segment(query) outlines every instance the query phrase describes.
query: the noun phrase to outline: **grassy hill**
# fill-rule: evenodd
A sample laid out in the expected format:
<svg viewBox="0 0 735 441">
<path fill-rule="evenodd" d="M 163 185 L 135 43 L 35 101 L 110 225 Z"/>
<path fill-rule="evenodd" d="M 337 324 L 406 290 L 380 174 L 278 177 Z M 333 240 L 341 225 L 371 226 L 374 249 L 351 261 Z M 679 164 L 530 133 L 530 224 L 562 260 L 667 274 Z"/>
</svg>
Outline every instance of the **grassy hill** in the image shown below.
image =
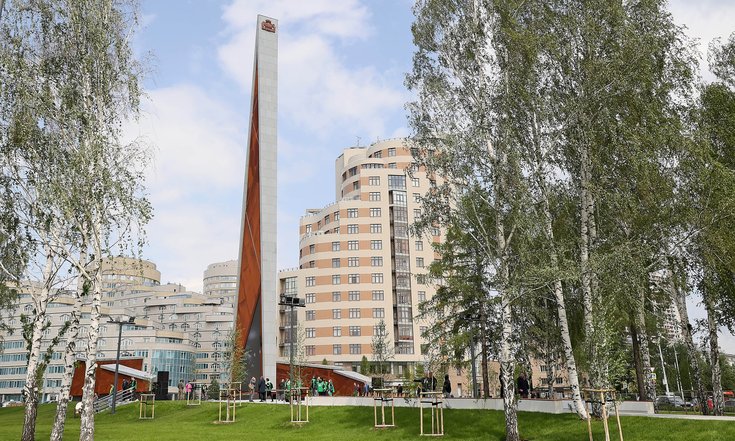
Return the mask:
<svg viewBox="0 0 735 441">
<path fill-rule="evenodd" d="M 257 404 L 243 404 L 237 410 L 237 422 L 232 424 L 215 424 L 218 417 L 218 403 L 204 403 L 200 406 L 187 407 L 183 402 L 158 402 L 156 406 L 156 418 L 152 420 L 139 420 L 137 403 L 119 407 L 116 416 L 105 413 L 96 416 L 96 440 L 144 440 L 165 441 L 204 440 L 211 441 L 248 439 L 257 440 L 348 440 L 394 440 L 419 439 L 419 410 L 411 408 L 395 408 L 397 428 L 373 430 L 373 409 L 366 407 L 310 407 L 310 423 L 299 426 L 290 425 L 288 405 Z M 624 439 L 634 441 L 658 441 L 735 440 L 735 423 L 723 421 L 699 421 L 633 417 L 622 417 Z M 502 411 L 445 410 L 445 439 L 480 440 L 502 440 L 504 432 Z M 519 413 L 519 424 L 522 437 L 527 440 L 562 441 L 588 441 L 586 423 L 577 419 L 574 415 L 552 415 L 536 413 Z M 20 438 L 23 419 L 23 408 L 0 408 L 0 440 L 16 440 Z M 40 405 L 36 436 L 38 440 L 48 439 L 56 405 Z M 80 419 L 69 416 L 64 439 L 71 440 L 78 439 Z M 601 422 L 594 422 L 595 440 L 604 440 Z M 613 424 L 611 428 L 612 439 L 617 440 L 617 427 Z"/>
</svg>

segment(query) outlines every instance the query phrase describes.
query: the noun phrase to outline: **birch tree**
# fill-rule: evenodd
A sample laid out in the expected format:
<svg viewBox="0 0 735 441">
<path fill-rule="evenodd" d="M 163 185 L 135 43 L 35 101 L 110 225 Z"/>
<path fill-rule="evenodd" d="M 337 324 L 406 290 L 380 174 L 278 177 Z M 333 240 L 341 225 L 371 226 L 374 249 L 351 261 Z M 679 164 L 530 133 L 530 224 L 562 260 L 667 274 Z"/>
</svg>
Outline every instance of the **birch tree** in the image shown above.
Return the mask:
<svg viewBox="0 0 735 441">
<path fill-rule="evenodd" d="M 124 252 L 130 244 L 142 245 L 142 225 L 150 218 L 150 207 L 142 193 L 143 169 L 147 163 L 147 150 L 139 144 L 125 144 L 120 141 L 121 123 L 137 111 L 141 92 L 138 85 L 139 67 L 130 48 L 131 29 L 135 26 L 137 10 L 135 2 L 123 0 L 92 1 L 40 0 L 14 0 L 7 5 L 2 25 L 14 58 L 18 81 L 13 89 L 23 92 L 19 96 L 41 105 L 32 108 L 37 114 L 16 114 L 14 120 L 24 116 L 32 121 L 25 127 L 34 127 L 54 139 L 63 173 L 50 173 L 55 206 L 60 218 L 68 222 L 71 232 L 52 232 L 57 248 L 55 252 L 69 261 L 91 292 L 91 320 L 88 340 L 80 440 L 92 440 L 94 435 L 94 416 L 93 405 L 102 284 L 100 269 L 104 260 L 116 245 Z M 78 256 L 79 246 L 84 246 L 89 262 Z M 55 436 L 63 432 L 62 426 Z"/>
</svg>

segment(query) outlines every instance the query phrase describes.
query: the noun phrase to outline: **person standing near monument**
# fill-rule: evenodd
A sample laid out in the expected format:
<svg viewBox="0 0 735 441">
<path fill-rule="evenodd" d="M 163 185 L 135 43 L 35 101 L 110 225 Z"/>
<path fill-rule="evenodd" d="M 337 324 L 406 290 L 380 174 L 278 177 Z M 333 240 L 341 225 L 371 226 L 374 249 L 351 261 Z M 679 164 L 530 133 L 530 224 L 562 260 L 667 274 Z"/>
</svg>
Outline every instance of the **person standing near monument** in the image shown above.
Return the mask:
<svg viewBox="0 0 735 441">
<path fill-rule="evenodd" d="M 179 400 L 183 400 L 184 398 L 184 384 L 183 379 L 179 379 L 181 380 L 178 383 L 178 394 L 177 399 Z"/>
</svg>

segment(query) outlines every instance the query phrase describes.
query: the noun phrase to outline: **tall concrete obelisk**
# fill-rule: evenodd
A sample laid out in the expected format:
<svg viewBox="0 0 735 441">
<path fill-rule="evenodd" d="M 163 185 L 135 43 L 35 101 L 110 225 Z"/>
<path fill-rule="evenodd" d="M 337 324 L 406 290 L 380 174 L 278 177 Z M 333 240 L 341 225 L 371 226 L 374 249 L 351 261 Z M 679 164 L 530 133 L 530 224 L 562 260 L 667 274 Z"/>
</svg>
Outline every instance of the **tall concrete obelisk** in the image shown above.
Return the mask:
<svg viewBox="0 0 735 441">
<path fill-rule="evenodd" d="M 245 348 L 246 372 L 247 377 L 264 375 L 275 380 L 275 370 L 277 349 L 276 334 L 277 292 L 276 254 L 277 236 L 277 46 L 278 24 L 276 19 L 258 15 L 256 32 L 251 109 L 246 167 L 239 261 L 239 275 L 235 325 L 240 329 L 238 345 Z"/>
</svg>

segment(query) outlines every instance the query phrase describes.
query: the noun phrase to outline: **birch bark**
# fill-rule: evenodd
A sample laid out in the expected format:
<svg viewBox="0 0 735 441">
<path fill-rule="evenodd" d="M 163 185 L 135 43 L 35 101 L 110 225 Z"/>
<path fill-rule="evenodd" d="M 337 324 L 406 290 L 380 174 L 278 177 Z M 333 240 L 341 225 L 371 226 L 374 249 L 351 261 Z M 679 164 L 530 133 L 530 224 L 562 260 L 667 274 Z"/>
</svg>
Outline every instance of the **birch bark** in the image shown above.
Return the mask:
<svg viewBox="0 0 735 441">
<path fill-rule="evenodd" d="M 42 367 L 40 359 L 41 347 L 45 324 L 47 320 L 46 312 L 51 293 L 51 289 L 54 266 L 54 255 L 47 243 L 44 247 L 45 260 L 42 272 L 41 286 L 28 285 L 32 297 L 34 310 L 32 320 L 32 329 L 30 339 L 30 349 L 28 355 L 28 359 L 26 379 L 23 390 L 25 401 L 24 423 L 21 441 L 34 441 L 40 388 L 44 385 L 38 385 L 42 378 L 38 369 Z"/>
<path fill-rule="evenodd" d="M 84 271 L 78 271 L 77 288 L 75 292 L 74 305 L 71 315 L 65 350 L 64 361 L 64 370 L 61 388 L 57 405 L 57 409 L 50 437 L 50 441 L 61 441 L 63 437 L 68 406 L 70 398 L 70 389 L 75 368 L 76 358 L 76 342 L 79 333 L 81 312 L 83 300 L 85 275 Z M 87 259 L 86 244 L 82 243 L 79 259 L 79 263 L 83 266 Z"/>
</svg>

